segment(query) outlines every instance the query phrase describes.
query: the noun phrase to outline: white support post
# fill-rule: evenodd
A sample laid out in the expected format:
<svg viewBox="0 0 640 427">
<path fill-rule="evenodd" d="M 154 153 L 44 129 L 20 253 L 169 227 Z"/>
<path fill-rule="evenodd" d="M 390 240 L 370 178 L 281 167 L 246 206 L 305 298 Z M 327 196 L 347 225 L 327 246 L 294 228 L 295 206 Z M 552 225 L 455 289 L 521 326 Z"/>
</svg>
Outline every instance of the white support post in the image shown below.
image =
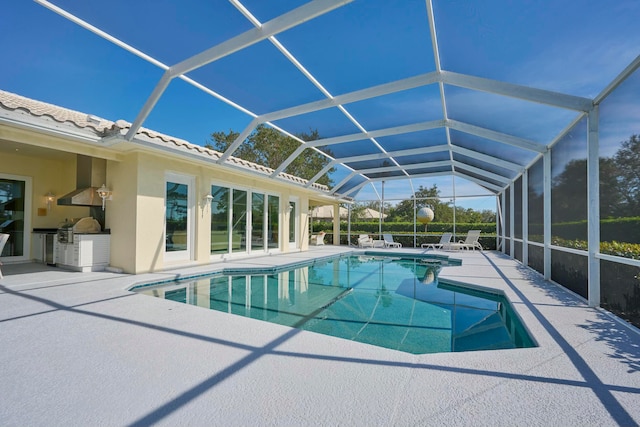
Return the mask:
<svg viewBox="0 0 640 427">
<path fill-rule="evenodd" d="M 514 259 L 515 250 L 514 246 L 515 246 L 514 236 L 515 230 L 515 181 L 510 184 L 509 189 L 510 196 L 509 213 L 509 217 L 510 223 L 509 221 L 510 228 L 509 232 L 510 244 L 510 251 L 509 256 Z"/>
<path fill-rule="evenodd" d="M 502 251 L 505 255 L 506 253 L 506 231 L 504 219 L 505 217 L 505 210 L 507 209 L 506 204 L 506 190 L 501 193 L 501 198 L 502 214 L 501 212 L 502 225 L 501 229 L 502 231 L 501 235 L 502 241 Z"/>
<path fill-rule="evenodd" d="M 347 246 L 351 246 L 351 218 L 352 204 L 349 203 L 348 206 L 348 214 L 347 233 Z"/>
<path fill-rule="evenodd" d="M 544 180 L 543 214 L 544 222 L 544 277 L 547 281 L 551 279 L 551 251 L 550 247 L 551 241 L 551 166 L 551 150 L 544 154 L 543 158 Z"/>
<path fill-rule="evenodd" d="M 599 194 L 599 108 L 597 105 L 588 113 L 588 133 L 587 137 L 588 149 L 587 172 L 588 222 L 588 302 L 590 307 L 598 307 L 600 304 L 600 263 L 598 258 L 596 257 L 599 252 L 600 240 L 600 217 Z"/>
<path fill-rule="evenodd" d="M 522 176 L 522 242 L 522 264 L 526 266 L 528 265 L 528 198 L 528 170 L 525 170 Z"/>
<path fill-rule="evenodd" d="M 413 220 L 414 248 L 418 247 L 417 246 L 417 223 L 416 225 L 417 219 L 417 205 L 416 201 L 415 192 L 413 194 L 413 211 L 414 215 L 413 216 Z"/>
<path fill-rule="evenodd" d="M 503 250 L 503 247 L 501 245 L 501 236 L 500 231 L 503 227 L 502 215 L 500 203 L 500 198 L 498 198 L 502 196 L 496 195 L 495 202 L 496 200 L 496 214 L 497 212 L 496 221 L 496 249 L 499 250 Z"/>
</svg>

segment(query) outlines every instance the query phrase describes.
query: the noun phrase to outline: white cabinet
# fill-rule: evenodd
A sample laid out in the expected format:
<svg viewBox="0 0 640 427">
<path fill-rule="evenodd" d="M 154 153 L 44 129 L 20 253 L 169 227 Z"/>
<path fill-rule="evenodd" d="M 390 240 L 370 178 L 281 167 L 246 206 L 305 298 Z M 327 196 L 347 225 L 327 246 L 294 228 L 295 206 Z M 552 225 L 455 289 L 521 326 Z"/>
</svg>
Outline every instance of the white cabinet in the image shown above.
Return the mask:
<svg viewBox="0 0 640 427">
<path fill-rule="evenodd" d="M 57 263 L 59 266 L 81 271 L 99 271 L 104 269 L 109 264 L 110 242 L 110 234 L 74 234 L 74 243 L 70 244 L 58 243 L 57 254 Z"/>
</svg>

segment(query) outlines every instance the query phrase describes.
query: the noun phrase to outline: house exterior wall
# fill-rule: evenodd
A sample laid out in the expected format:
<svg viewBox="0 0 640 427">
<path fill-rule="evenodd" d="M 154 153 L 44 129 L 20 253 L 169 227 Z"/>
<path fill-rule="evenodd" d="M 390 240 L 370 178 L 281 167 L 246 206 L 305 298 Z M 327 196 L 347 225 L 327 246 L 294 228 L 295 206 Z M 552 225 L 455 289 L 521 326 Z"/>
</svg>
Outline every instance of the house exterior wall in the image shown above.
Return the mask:
<svg viewBox="0 0 640 427">
<path fill-rule="evenodd" d="M 209 194 L 213 185 L 258 192 L 279 197 L 278 222 L 278 247 L 263 251 L 252 251 L 251 256 L 264 255 L 271 251 L 308 250 L 310 196 L 316 204 L 323 197 L 315 191 L 284 182 L 270 179 L 267 175 L 220 166 L 208 159 L 189 155 L 170 145 L 154 147 L 121 141 L 111 145 L 89 137 L 68 137 L 59 131 L 43 132 L 42 128 L 16 127 L 0 124 L 0 142 L 17 143 L 15 152 L 4 149 L 0 158 L 0 175 L 23 177 L 29 181 L 28 208 L 25 233 L 31 234 L 33 228 L 58 228 L 66 219 L 90 216 L 90 208 L 80 206 L 59 206 L 54 202 L 50 210 L 46 209 L 46 195 L 49 191 L 59 197 L 68 193 L 76 188 L 76 161 L 77 153 L 107 160 L 106 186 L 112 190 L 112 199 L 106 202 L 105 227 L 111 231 L 110 254 L 110 266 L 134 274 L 190 265 L 200 265 L 227 258 L 247 256 L 245 252 L 211 256 L 211 225 L 210 208 L 202 205 L 203 196 Z M 166 176 L 168 172 L 193 177 L 193 200 L 195 237 L 190 260 L 168 260 L 165 252 L 165 216 Z M 290 215 L 288 202 L 295 198 L 299 225 L 297 247 L 291 248 L 289 242 L 289 221 L 296 220 Z M 25 259 L 34 259 L 33 247 L 26 250 Z"/>
<path fill-rule="evenodd" d="M 75 188 L 76 175 L 75 170 L 75 157 L 71 156 L 67 159 L 50 159 L 17 154 L 3 154 L 0 160 L 0 173 L 28 177 L 32 178 L 32 185 L 31 224 L 33 228 L 56 228 L 67 218 L 88 216 L 89 208 L 68 206 L 57 206 L 54 202 L 46 215 L 38 215 L 38 209 L 47 209 L 45 194 L 50 191 L 57 196 L 63 195 Z"/>
<path fill-rule="evenodd" d="M 107 187 L 113 190 L 112 200 L 106 202 L 105 214 L 105 225 L 111 232 L 110 255 L 110 265 L 130 273 L 134 273 L 139 269 L 135 266 L 139 258 L 137 238 L 141 234 L 137 231 L 138 219 L 138 178 L 137 155 L 135 153 L 124 157 L 122 161 L 107 161 Z"/>
<path fill-rule="evenodd" d="M 202 201 L 203 196 L 210 193 L 212 184 L 262 192 L 279 196 L 279 252 L 289 252 L 288 226 L 290 218 L 288 204 L 290 197 L 298 197 L 300 217 L 299 250 L 308 250 L 308 194 L 261 177 L 246 176 L 231 172 L 216 165 L 172 157 L 159 153 L 140 151 L 123 155 L 122 160 L 107 162 L 107 186 L 113 190 L 113 200 L 107 202 L 106 224 L 111 230 L 112 239 L 111 250 L 111 266 L 136 274 L 187 265 L 205 264 L 221 258 L 212 257 L 210 250 L 210 212 L 208 206 L 203 208 Z M 191 208 L 195 210 L 195 239 L 191 260 L 172 261 L 165 259 L 165 197 L 167 172 L 192 177 L 195 184 L 193 202 Z"/>
</svg>

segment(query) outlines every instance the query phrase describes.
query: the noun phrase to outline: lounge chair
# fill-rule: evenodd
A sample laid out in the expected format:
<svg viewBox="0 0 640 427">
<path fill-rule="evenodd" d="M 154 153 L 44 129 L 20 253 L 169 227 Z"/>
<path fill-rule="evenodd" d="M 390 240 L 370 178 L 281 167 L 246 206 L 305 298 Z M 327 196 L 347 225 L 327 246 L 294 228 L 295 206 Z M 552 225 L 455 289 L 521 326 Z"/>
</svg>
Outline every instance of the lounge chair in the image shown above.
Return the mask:
<svg viewBox="0 0 640 427">
<path fill-rule="evenodd" d="M 400 248 L 402 247 L 401 243 L 397 242 L 394 241 L 392 235 L 390 234 L 383 234 L 384 243 L 386 248 L 392 247 L 396 248 Z"/>
<path fill-rule="evenodd" d="M 461 240 L 457 243 L 453 243 L 449 245 L 449 248 L 459 250 L 463 249 L 470 250 L 475 250 L 476 248 L 482 251 L 483 249 L 479 242 L 479 238 L 482 230 L 469 230 L 466 237 L 464 241 Z"/>
<path fill-rule="evenodd" d="M 358 240 L 358 247 L 362 248 L 369 247 L 373 248 L 373 240 L 369 235 L 365 234 L 360 234 Z"/>
<path fill-rule="evenodd" d="M 432 244 L 425 243 L 421 244 L 421 248 L 432 249 L 445 249 L 451 244 L 451 240 L 453 235 L 452 233 L 443 233 L 439 242 L 437 243 L 430 243 Z"/>
<path fill-rule="evenodd" d="M 324 237 L 326 233 L 323 231 L 319 233 L 311 236 L 310 240 L 310 244 L 318 246 L 319 245 L 324 245 Z"/>
<path fill-rule="evenodd" d="M 7 243 L 9 236 L 9 234 L 0 234 L 0 255 L 1 255 L 5 245 Z M 1 269 L 0 270 L 0 279 L 4 278 L 3 277 Z M 0 262 L 0 267 L 2 264 L 2 262 Z"/>
</svg>

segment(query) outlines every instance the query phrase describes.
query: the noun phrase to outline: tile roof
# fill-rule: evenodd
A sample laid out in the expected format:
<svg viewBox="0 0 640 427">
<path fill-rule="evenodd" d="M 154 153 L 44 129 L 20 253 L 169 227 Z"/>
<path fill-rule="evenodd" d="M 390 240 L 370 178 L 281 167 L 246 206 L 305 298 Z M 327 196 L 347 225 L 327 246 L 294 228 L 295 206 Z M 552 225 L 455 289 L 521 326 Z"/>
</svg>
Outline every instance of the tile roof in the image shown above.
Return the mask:
<svg viewBox="0 0 640 427">
<path fill-rule="evenodd" d="M 87 128 L 91 129 L 97 133 L 101 133 L 112 126 L 113 122 L 101 118 L 40 101 L 38 101 L 5 91 L 0 90 L 0 107 L 6 110 L 15 111 L 22 111 L 29 115 L 37 117 L 47 117 L 59 123 L 68 123 L 73 125 L 78 128 L 83 129 Z"/>
<path fill-rule="evenodd" d="M 45 117 L 62 124 L 69 124 L 81 129 L 91 130 L 98 138 L 117 135 L 123 137 L 132 125 L 122 119 L 114 122 L 90 115 L 28 98 L 8 92 L 0 90 L 0 110 L 23 112 L 28 115 L 36 117 Z M 141 139 L 159 146 L 165 145 L 178 153 L 182 152 L 197 155 L 216 161 L 221 158 L 222 153 L 202 146 L 190 143 L 184 140 L 141 127 L 136 134 L 136 139 Z M 274 172 L 274 169 L 244 160 L 236 157 L 230 156 L 225 163 L 239 168 L 270 175 Z M 307 184 L 307 180 L 290 174 L 280 173 L 278 177 L 287 181 L 303 185 Z M 324 192 L 329 190 L 327 186 L 315 183 L 309 187 Z"/>
</svg>

